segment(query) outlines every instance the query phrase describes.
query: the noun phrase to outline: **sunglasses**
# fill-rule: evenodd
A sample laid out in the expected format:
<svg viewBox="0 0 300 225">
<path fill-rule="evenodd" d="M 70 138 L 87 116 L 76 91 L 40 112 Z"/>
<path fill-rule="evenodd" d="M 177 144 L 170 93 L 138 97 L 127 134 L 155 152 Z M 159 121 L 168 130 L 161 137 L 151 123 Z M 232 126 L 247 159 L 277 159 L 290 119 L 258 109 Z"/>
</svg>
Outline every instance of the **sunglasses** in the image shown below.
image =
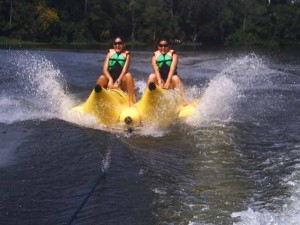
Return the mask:
<svg viewBox="0 0 300 225">
<path fill-rule="evenodd" d="M 123 45 L 123 42 L 114 42 L 113 45 Z"/>
<path fill-rule="evenodd" d="M 169 44 L 158 44 L 159 47 L 166 47 L 167 49 L 168 45 Z"/>
</svg>

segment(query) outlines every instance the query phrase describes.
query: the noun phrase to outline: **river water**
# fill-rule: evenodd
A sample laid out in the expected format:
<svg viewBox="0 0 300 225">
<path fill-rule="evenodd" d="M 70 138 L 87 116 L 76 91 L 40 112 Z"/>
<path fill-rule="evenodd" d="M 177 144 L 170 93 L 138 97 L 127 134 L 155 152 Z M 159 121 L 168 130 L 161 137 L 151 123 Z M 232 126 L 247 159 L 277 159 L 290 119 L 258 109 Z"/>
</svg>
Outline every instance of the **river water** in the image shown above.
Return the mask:
<svg viewBox="0 0 300 225">
<path fill-rule="evenodd" d="M 0 50 L 0 222 L 5 225 L 108 224 L 175 224 L 208 225 L 233 224 L 239 225 L 276 224 L 300 224 L 300 56 L 299 52 L 227 51 L 223 50 L 178 52 L 180 59 L 178 71 L 185 85 L 188 99 L 201 98 L 201 103 L 194 116 L 184 123 L 175 122 L 168 128 L 145 127 L 131 134 L 104 129 L 93 118 L 75 117 L 69 110 L 85 100 L 91 91 L 100 72 L 106 51 L 21 50 Z M 132 60 L 130 71 L 134 74 L 137 97 L 145 91 L 147 75 L 151 72 L 150 61 L 152 51 L 131 50 Z"/>
</svg>

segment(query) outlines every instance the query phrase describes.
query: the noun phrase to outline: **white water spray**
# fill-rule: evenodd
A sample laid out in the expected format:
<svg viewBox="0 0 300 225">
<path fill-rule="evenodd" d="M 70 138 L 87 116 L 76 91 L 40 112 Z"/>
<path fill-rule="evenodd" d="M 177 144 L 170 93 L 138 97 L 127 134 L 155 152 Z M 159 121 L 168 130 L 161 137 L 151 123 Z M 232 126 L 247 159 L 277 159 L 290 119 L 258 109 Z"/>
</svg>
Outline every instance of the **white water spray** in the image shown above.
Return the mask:
<svg viewBox="0 0 300 225">
<path fill-rule="evenodd" d="M 100 128 L 95 118 L 87 116 L 83 117 L 72 112 L 71 109 L 78 103 L 68 94 L 67 87 L 64 76 L 61 72 L 53 63 L 40 53 L 23 52 L 14 52 L 11 57 L 12 64 L 14 65 L 15 73 L 12 74 L 15 84 L 13 86 L 18 88 L 11 89 L 12 94 L 4 92 L 1 96 L 0 101 L 1 110 L 0 111 L 0 122 L 7 123 L 13 123 L 17 121 L 36 120 L 46 120 L 54 118 L 57 118 L 76 123 L 80 125 L 95 128 Z"/>
<path fill-rule="evenodd" d="M 238 105 L 241 100 L 245 100 L 243 95 L 243 91 L 249 89 L 262 85 L 267 85 L 271 83 L 266 76 L 267 71 L 270 71 L 256 55 L 251 54 L 241 58 L 228 60 L 227 64 L 228 66 L 219 73 L 212 79 L 210 81 L 205 89 L 201 99 L 201 103 L 197 110 L 196 114 L 186 122 L 192 126 L 199 126 L 215 121 L 220 121 L 227 122 L 233 120 Z"/>
<path fill-rule="evenodd" d="M 299 171 L 300 165 L 296 165 L 296 171 L 290 176 L 283 181 L 288 184 L 291 188 L 291 195 L 286 201 L 286 202 L 279 211 L 272 211 L 265 209 L 260 211 L 256 211 L 250 208 L 244 211 L 239 212 L 235 212 L 230 215 L 234 218 L 239 218 L 240 222 L 234 223 L 234 225 L 299 225 L 300 223 L 300 173 Z"/>
</svg>

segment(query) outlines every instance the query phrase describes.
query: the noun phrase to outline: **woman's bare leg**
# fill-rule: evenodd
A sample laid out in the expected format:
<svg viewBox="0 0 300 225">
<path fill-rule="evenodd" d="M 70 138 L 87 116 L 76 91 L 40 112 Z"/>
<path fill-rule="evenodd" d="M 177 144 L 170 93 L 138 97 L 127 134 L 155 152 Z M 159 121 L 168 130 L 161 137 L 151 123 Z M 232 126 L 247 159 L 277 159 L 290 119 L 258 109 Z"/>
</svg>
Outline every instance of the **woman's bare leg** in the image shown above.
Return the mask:
<svg viewBox="0 0 300 225">
<path fill-rule="evenodd" d="M 147 84 L 149 85 L 150 82 L 154 82 L 155 84 L 159 84 L 158 83 L 157 79 L 154 73 L 151 73 L 148 78 Z"/>
<path fill-rule="evenodd" d="M 133 105 L 136 101 L 134 90 L 134 80 L 132 75 L 130 74 L 132 73 L 126 73 L 123 78 L 122 80 L 121 89 L 128 92 L 129 102 L 129 106 Z"/>
<path fill-rule="evenodd" d="M 175 75 L 172 78 L 172 88 L 176 87 L 177 88 L 179 89 L 179 92 L 183 99 L 185 100 L 185 95 L 184 86 L 179 76 Z"/>
<path fill-rule="evenodd" d="M 102 87 L 106 88 L 108 84 L 108 80 L 104 75 L 100 75 L 96 83 L 97 84 L 101 86 Z"/>
</svg>

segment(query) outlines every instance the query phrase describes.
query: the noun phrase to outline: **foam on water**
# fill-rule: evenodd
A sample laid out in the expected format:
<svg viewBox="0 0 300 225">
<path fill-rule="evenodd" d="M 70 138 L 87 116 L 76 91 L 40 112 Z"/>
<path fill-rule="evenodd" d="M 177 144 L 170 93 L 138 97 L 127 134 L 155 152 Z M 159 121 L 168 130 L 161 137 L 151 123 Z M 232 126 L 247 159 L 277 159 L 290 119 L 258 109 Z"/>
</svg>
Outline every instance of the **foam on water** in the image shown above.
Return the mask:
<svg viewBox="0 0 300 225">
<path fill-rule="evenodd" d="M 16 70 L 13 75 L 15 83 L 13 93 L 2 93 L 0 100 L 0 122 L 10 124 L 18 121 L 35 120 L 46 120 L 54 118 L 58 118 L 84 126 L 97 129 L 101 129 L 95 118 L 91 116 L 82 116 L 75 112 L 71 111 L 72 107 L 78 104 L 78 100 L 74 99 L 68 92 L 64 76 L 58 68 L 48 59 L 40 53 L 24 52 L 15 52 L 11 57 L 12 64 L 15 66 Z"/>
<path fill-rule="evenodd" d="M 1 108 L 1 112 L 0 122 L 7 123 L 12 123 L 17 121 L 21 121 L 39 119 L 48 119 L 58 117 L 66 109 L 72 105 L 72 101 L 67 95 L 67 91 L 65 88 L 65 82 L 61 73 L 51 62 L 42 55 L 25 52 L 14 52 L 10 59 L 15 68 L 11 75 L 13 77 L 14 83 L 9 93 L 3 93 L 0 100 Z"/>
<path fill-rule="evenodd" d="M 142 95 L 144 91 L 145 91 L 147 87 L 147 83 L 145 81 L 139 80 L 135 80 L 135 87 L 139 95 Z"/>
<path fill-rule="evenodd" d="M 205 88 L 201 97 L 201 102 L 194 116 L 187 121 L 188 124 L 192 126 L 199 126 L 215 121 L 224 121 L 222 122 L 232 121 L 238 105 L 241 100 L 245 100 L 244 98 L 243 91 L 260 86 L 265 86 L 271 84 L 268 74 L 270 70 L 255 54 L 251 54 L 241 58 L 235 59 L 229 59 L 227 63 L 227 67 L 220 72 L 213 78 L 210 81 Z M 191 92 L 188 88 L 187 93 Z"/>
<path fill-rule="evenodd" d="M 296 170 L 291 176 L 287 177 L 284 181 L 288 185 L 289 185 L 291 190 L 291 194 L 289 198 L 285 199 L 285 203 L 279 211 L 272 211 L 265 209 L 259 210 L 261 211 L 256 211 L 249 207 L 247 211 L 235 212 L 230 215 L 234 218 L 238 218 L 240 221 L 233 224 L 238 225 L 292 225 L 296 225 L 300 224 L 300 170 L 299 172 L 300 165 L 296 165 Z"/>
<path fill-rule="evenodd" d="M 202 97 L 201 98 L 201 104 L 197 110 L 196 114 L 191 118 L 189 119 L 188 124 L 195 126 L 199 126 L 204 123 L 207 123 L 212 121 L 219 120 L 223 121 L 230 120 L 235 100 L 238 94 L 238 90 L 235 83 L 231 79 L 224 76 L 218 76 L 211 80 Z"/>
</svg>

